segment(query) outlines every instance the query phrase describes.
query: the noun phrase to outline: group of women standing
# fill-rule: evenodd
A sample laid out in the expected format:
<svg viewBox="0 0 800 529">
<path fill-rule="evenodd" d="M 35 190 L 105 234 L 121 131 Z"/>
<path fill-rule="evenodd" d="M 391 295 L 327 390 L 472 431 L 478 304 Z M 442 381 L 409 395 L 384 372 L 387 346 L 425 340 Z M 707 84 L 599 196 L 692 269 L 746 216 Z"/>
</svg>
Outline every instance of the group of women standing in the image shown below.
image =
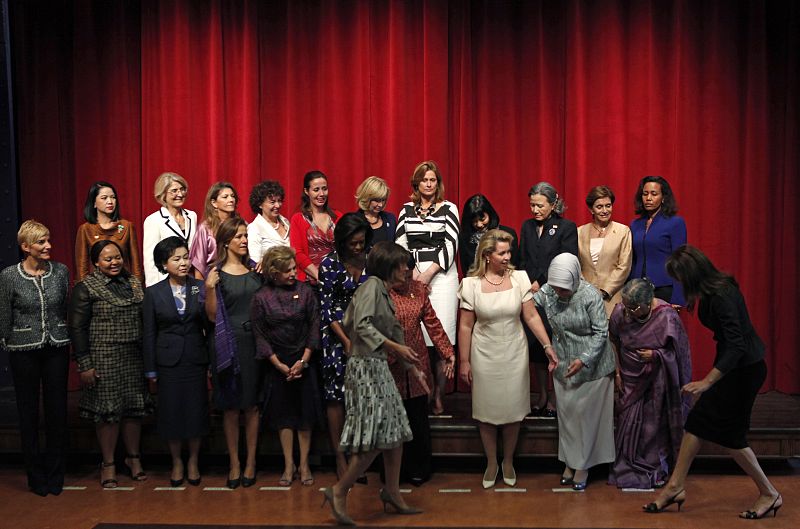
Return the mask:
<svg viewBox="0 0 800 529">
<path fill-rule="evenodd" d="M 404 204 L 397 219 L 384 210 L 390 189 L 381 178 L 368 177 L 357 189 L 358 212 L 343 214 L 328 205 L 328 178 L 317 170 L 305 174 L 301 209 L 288 220 L 279 213 L 286 194 L 277 182 L 259 182 L 248 200 L 256 218 L 249 226 L 237 212 L 239 197 L 231 183 L 217 182 L 207 192 L 203 221 L 183 207 L 189 184 L 179 175 L 167 172 L 158 177 L 153 194 L 162 207 L 145 220 L 141 261 L 134 227 L 121 217 L 116 190 L 106 181 L 91 186 L 75 245 L 78 282 L 70 295 L 67 267 L 50 261 L 49 232 L 42 224 L 26 220 L 17 237 L 26 259 L 2 272 L 0 287 L 0 340 L 10 352 L 22 424 L 29 487 L 38 494 L 59 493 L 62 487 L 67 345 L 71 340 L 84 390 L 79 415 L 95 423 L 101 452 L 101 486 L 117 487 L 115 452 L 120 431 L 126 451 L 124 466 L 134 480 L 148 479 L 139 458 L 140 419 L 153 411 L 151 391 L 158 389 L 158 428 L 172 455 L 171 485 L 201 483 L 198 459 L 201 438 L 208 432 L 207 367 L 211 366 L 214 406 L 221 409 L 230 460 L 228 488 L 255 484 L 259 419 L 278 432 L 286 463 L 279 484 L 314 484 L 308 461 L 311 431 L 326 422 L 337 453 L 338 484 L 323 491 L 339 522 L 348 523 L 345 493 L 382 450 L 386 485 L 380 499 L 403 515 L 420 512 L 404 504 L 397 487 L 401 478 L 418 485 L 430 478 L 429 393 L 434 414 L 443 412 L 443 389 L 454 370 L 457 311 L 461 379 L 473 386 L 473 410 L 488 460 L 482 486 L 493 487 L 500 470 L 505 484 L 516 484 L 513 458 L 522 419 L 529 414 L 559 418 L 559 458 L 565 465 L 560 484 L 585 490 L 590 466 L 614 462 L 610 482 L 622 487 L 665 487 L 662 495 L 644 508 L 651 513 L 685 501 L 684 479 L 702 438 L 726 445 L 757 483 L 762 496 L 745 517 L 776 513 L 782 502 L 743 440 L 756 391 L 764 380 L 763 346 L 752 328 L 735 280 L 717 271 L 699 250 L 686 246 L 686 229 L 668 183 L 661 177 L 644 177 L 635 196 L 637 217 L 629 227 L 611 220 L 615 195 L 606 185 L 593 188 L 585 199 L 593 220 L 579 228 L 563 217 L 564 202 L 552 185 L 542 181 L 528 191 L 531 215 L 516 238 L 483 194 L 468 198 L 461 213 L 446 199 L 441 172 L 434 161 L 425 161 L 413 171 L 411 201 Z M 698 304 L 702 323 L 714 329 L 719 345 L 716 367 L 703 381 L 691 382 L 688 342 L 676 310 L 686 303 Z M 43 385 L 48 433 L 47 453 L 43 456 L 35 441 L 39 383 Z M 528 363 L 534 363 L 539 398 L 531 408 Z M 244 413 L 246 461 L 239 460 L 240 414 Z M 725 407 L 735 388 L 740 388 L 735 413 Z M 459 251 L 465 277 L 460 285 L 454 259 Z M 498 465 L 497 430 L 502 430 L 502 463 Z M 701 398 L 690 413 L 686 393 Z M 294 433 L 299 443 L 299 468 L 294 461 Z M 182 461 L 182 442 L 188 445 L 188 460 Z"/>
</svg>

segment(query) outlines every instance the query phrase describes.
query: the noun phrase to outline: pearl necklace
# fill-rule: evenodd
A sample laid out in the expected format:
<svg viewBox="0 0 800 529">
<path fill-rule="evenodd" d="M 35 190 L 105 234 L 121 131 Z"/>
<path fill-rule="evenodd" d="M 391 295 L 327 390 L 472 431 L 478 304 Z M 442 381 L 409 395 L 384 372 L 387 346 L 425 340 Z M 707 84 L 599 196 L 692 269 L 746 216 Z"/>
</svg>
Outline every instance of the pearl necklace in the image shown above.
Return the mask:
<svg viewBox="0 0 800 529">
<path fill-rule="evenodd" d="M 496 291 L 500 290 L 497 288 L 502 285 L 504 282 L 506 278 L 506 272 L 504 271 L 499 282 L 496 283 L 490 280 L 486 274 L 482 276 L 489 284 L 494 286 Z"/>
</svg>

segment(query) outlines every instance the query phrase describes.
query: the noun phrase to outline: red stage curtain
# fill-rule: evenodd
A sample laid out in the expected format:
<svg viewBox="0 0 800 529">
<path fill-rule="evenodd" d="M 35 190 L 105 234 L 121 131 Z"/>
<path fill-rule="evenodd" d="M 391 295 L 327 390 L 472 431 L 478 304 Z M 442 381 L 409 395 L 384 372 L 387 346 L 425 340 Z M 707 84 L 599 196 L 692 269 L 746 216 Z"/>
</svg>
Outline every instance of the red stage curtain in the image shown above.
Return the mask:
<svg viewBox="0 0 800 529">
<path fill-rule="evenodd" d="M 191 184 L 189 206 L 200 213 L 206 188 L 216 180 L 232 181 L 241 195 L 243 216 L 252 218 L 246 201 L 251 185 L 263 179 L 279 179 L 287 189 L 287 214 L 299 203 L 302 174 L 317 168 L 329 174 L 333 207 L 354 210 L 353 190 L 366 175 L 381 175 L 394 189 L 388 208 L 396 212 L 410 191 L 410 173 L 418 161 L 435 158 L 443 169 L 448 198 L 460 206 L 471 193 L 484 192 L 500 211 L 504 223 L 517 228 L 528 215 L 526 189 L 539 180 L 551 181 L 567 199 L 567 215 L 580 224 L 590 220 L 583 199 L 590 186 L 608 183 L 618 195 L 614 218 L 629 223 L 636 184 L 644 174 L 662 174 L 673 184 L 691 241 L 740 281 L 753 321 L 767 345 L 770 372 L 765 388 L 800 393 L 798 285 L 798 84 L 797 75 L 800 8 L 791 1 L 565 1 L 285 1 L 42 2 L 15 0 L 11 4 L 23 216 L 39 218 L 51 228 L 60 261 L 71 263 L 73 238 L 88 185 L 97 178 L 111 180 L 119 190 L 124 215 L 138 225 L 156 207 L 151 184 L 166 169 L 183 174 Z M 689 316 L 696 376 L 705 375 L 715 357 L 711 335 Z"/>
</svg>

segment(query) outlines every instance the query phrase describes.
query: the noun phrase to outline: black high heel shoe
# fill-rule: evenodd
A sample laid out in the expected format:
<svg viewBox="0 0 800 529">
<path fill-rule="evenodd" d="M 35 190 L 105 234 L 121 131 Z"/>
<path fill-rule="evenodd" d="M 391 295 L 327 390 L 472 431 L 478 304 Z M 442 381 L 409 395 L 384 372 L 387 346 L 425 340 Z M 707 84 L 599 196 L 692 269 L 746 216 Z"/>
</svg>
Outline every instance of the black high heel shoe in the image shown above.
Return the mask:
<svg viewBox="0 0 800 529">
<path fill-rule="evenodd" d="M 662 512 L 674 503 L 678 505 L 678 511 L 680 512 L 682 506 L 685 501 L 685 490 L 681 489 L 680 491 L 667 500 L 663 506 L 659 508 L 656 502 L 652 502 L 644 506 L 643 505 L 643 510 L 648 513 L 658 513 Z"/>
<path fill-rule="evenodd" d="M 381 489 L 379 495 L 380 499 L 383 503 L 384 512 L 387 512 L 386 504 L 392 505 L 394 508 L 397 514 L 408 515 L 421 514 L 423 510 L 407 506 L 402 506 L 395 501 L 389 493 L 385 489 Z"/>
<path fill-rule="evenodd" d="M 235 489 L 239 487 L 241 483 L 241 473 L 240 476 L 234 479 L 228 478 L 226 482 L 226 487 L 230 489 Z"/>
<path fill-rule="evenodd" d="M 252 487 L 250 486 L 256 485 L 255 484 L 257 480 L 257 476 L 255 474 L 252 478 L 242 475 L 241 479 L 241 483 L 242 487 L 247 488 Z"/>
<path fill-rule="evenodd" d="M 127 454 L 124 460 L 124 466 L 128 475 L 132 480 L 137 481 L 146 481 L 148 478 L 147 474 L 142 470 L 135 474 L 133 474 L 132 465 L 128 464 L 128 460 L 136 460 L 140 459 L 140 454 Z"/>
<path fill-rule="evenodd" d="M 778 510 L 783 506 L 782 500 L 782 496 L 779 494 L 775 499 L 769 508 L 759 515 L 756 511 L 749 510 L 742 513 L 738 516 L 743 519 L 761 519 L 772 513 L 774 518 L 775 516 L 776 518 Z M 781 501 L 781 505 L 776 505 L 779 500 Z"/>
</svg>

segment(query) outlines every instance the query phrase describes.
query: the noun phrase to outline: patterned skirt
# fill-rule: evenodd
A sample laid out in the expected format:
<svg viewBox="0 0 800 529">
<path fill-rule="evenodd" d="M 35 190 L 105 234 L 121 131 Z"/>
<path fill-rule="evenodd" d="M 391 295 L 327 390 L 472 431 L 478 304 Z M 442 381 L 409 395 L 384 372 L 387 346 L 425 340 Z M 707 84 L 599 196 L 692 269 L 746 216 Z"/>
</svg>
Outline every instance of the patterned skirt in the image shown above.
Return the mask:
<svg viewBox="0 0 800 529">
<path fill-rule="evenodd" d="M 382 450 L 395 448 L 412 439 L 413 437 L 403 403 L 385 358 L 353 356 L 348 359 L 345 377 L 345 401 L 346 417 L 339 447 L 340 451 L 355 453 L 366 452 L 377 449 Z"/>
<path fill-rule="evenodd" d="M 141 345 L 137 343 L 107 344 L 92 345 L 91 355 L 98 379 L 92 388 L 84 388 L 79 403 L 79 414 L 81 418 L 88 419 L 98 423 L 102 422 L 109 423 L 119 422 L 122 418 L 140 418 L 153 412 L 153 402 L 147 390 L 144 372 Z"/>
</svg>

